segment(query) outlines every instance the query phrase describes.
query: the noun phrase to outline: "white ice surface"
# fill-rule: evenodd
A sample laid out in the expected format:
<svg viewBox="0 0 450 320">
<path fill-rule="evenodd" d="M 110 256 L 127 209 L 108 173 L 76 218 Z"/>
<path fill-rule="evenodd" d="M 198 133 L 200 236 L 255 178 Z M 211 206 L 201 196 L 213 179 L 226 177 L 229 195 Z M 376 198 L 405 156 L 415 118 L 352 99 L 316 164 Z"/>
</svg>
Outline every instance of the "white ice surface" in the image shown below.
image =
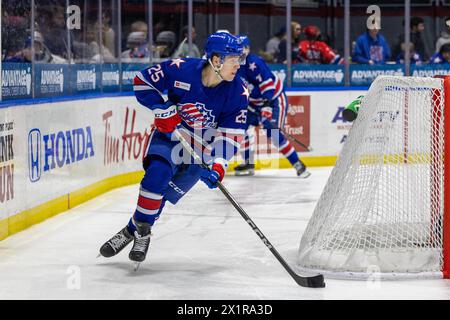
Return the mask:
<svg viewBox="0 0 450 320">
<path fill-rule="evenodd" d="M 242 299 L 450 299 L 450 280 L 393 281 L 383 282 L 347 281 L 326 279 L 326 289 L 312 289 L 299 287 L 290 277 L 219 190 L 211 191 L 199 182 L 176 206 L 168 205 L 153 230 L 152 242 L 147 259 L 135 273 L 127 256 L 130 246 L 114 258 L 96 258 L 100 245 L 125 225 L 134 209 L 139 185 L 134 185 L 114 190 L 0 242 L 0 299 L 210 299 L 217 300 Z M 277 170 L 258 171 L 255 177 L 225 177 L 225 185 L 284 258 L 293 266 L 296 262 L 296 254 L 301 237 L 332 168 L 311 168 L 312 176 L 305 180 L 296 178 L 294 170 Z"/>
</svg>

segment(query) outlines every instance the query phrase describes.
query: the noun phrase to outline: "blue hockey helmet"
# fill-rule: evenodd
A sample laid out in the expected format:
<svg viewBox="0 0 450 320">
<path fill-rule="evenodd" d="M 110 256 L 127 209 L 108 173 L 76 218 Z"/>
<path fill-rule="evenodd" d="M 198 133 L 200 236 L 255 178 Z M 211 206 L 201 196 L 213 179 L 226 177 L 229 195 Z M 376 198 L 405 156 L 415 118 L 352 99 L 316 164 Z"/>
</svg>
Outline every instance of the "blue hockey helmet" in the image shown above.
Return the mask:
<svg viewBox="0 0 450 320">
<path fill-rule="evenodd" d="M 223 61 L 226 56 L 237 56 L 241 58 L 243 57 L 243 62 L 245 65 L 245 56 L 243 56 L 243 47 L 241 39 L 229 33 L 223 32 L 217 32 L 210 35 L 207 39 L 205 46 L 205 53 L 207 59 L 211 59 L 214 54 L 217 54 Z"/>
<path fill-rule="evenodd" d="M 244 35 L 240 35 L 239 38 L 241 40 L 243 47 L 251 46 L 250 45 L 250 38 L 249 40 L 248 36 Z"/>
</svg>

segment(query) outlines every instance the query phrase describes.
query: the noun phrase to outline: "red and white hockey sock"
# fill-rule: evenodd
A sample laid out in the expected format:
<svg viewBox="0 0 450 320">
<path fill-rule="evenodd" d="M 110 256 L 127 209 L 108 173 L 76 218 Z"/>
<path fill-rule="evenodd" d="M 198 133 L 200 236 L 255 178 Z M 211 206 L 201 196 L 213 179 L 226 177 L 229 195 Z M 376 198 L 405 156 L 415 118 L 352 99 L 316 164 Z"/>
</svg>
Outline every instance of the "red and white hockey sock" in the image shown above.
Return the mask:
<svg viewBox="0 0 450 320">
<path fill-rule="evenodd" d="M 134 220 L 150 223 L 148 224 L 152 225 L 158 219 L 160 214 L 163 200 L 163 196 L 159 194 L 153 193 L 141 188 L 139 194 L 137 206 L 134 215 Z"/>
</svg>

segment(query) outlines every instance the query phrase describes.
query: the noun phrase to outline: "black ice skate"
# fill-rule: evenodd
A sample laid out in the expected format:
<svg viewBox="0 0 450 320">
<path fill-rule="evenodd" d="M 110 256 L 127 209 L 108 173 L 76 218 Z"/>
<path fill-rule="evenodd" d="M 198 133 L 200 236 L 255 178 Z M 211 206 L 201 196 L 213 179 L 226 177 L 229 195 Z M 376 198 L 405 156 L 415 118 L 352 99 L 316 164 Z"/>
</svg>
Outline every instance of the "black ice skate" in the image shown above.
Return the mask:
<svg viewBox="0 0 450 320">
<path fill-rule="evenodd" d="M 136 271 L 139 266 L 139 263 L 145 260 L 147 252 L 149 247 L 151 234 L 151 228 L 150 224 L 142 222 L 136 222 L 136 229 L 137 229 L 134 233 L 134 244 L 129 254 L 129 259 L 136 262 L 135 269 Z"/>
<path fill-rule="evenodd" d="M 244 163 L 239 165 L 234 169 L 235 171 L 235 175 L 238 176 L 252 176 L 255 174 L 254 167 L 255 167 L 254 164 L 246 163 Z"/>
<path fill-rule="evenodd" d="M 129 244 L 133 240 L 133 236 L 128 232 L 128 229 L 126 225 L 122 230 L 121 230 L 105 243 L 104 243 L 100 249 L 100 255 L 104 257 L 111 257 L 117 254 Z"/>
<path fill-rule="evenodd" d="M 300 161 L 294 164 L 294 168 L 296 169 L 297 175 L 298 177 L 303 178 L 308 178 L 311 174 L 307 169 L 305 165 Z"/>
</svg>

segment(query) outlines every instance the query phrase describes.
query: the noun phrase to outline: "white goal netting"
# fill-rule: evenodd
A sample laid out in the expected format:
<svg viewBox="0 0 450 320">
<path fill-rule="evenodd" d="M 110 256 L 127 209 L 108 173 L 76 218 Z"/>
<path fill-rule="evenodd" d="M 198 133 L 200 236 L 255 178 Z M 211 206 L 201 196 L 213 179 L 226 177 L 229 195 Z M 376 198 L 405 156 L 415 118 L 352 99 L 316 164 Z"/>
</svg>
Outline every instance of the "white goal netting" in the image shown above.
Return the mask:
<svg viewBox="0 0 450 320">
<path fill-rule="evenodd" d="M 365 278 L 378 271 L 382 277 L 427 277 L 440 276 L 443 261 L 442 250 L 443 182 L 444 167 L 443 162 L 444 129 L 443 124 L 444 93 L 442 79 L 380 76 L 374 81 L 362 102 L 359 114 L 352 127 L 340 155 L 301 240 L 299 251 L 299 267 L 304 271 L 317 271 L 333 277 Z"/>
</svg>

